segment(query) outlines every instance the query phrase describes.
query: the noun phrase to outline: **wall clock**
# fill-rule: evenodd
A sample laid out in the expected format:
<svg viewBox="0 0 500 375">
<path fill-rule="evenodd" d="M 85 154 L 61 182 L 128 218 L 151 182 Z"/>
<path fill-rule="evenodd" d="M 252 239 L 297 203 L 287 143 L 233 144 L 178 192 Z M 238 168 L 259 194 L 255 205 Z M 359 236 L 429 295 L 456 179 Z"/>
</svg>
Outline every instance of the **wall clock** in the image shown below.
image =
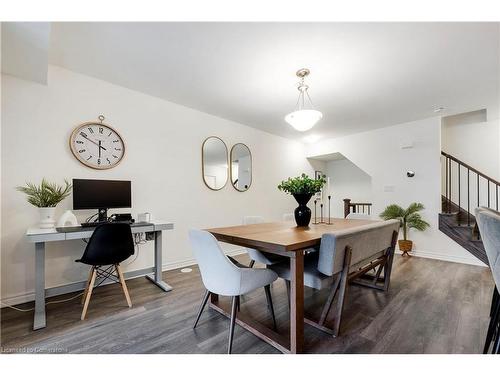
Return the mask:
<svg viewBox="0 0 500 375">
<path fill-rule="evenodd" d="M 113 168 L 120 163 L 124 156 L 125 152 L 125 144 L 122 138 L 118 132 L 110 126 L 103 123 L 105 116 L 99 115 L 99 122 L 86 122 L 79 125 L 73 130 L 69 141 L 71 150 L 76 159 L 88 167 L 101 170 Z"/>
</svg>

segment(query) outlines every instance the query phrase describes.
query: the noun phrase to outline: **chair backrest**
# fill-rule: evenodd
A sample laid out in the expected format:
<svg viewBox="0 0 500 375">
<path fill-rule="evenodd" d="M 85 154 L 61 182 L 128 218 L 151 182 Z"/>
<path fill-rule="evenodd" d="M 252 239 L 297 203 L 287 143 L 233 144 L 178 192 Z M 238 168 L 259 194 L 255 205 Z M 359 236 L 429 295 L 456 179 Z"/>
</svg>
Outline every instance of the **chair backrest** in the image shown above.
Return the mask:
<svg viewBox="0 0 500 375">
<path fill-rule="evenodd" d="M 488 259 L 493 278 L 497 287 L 500 288 L 500 213 L 490 209 L 479 208 L 475 210 L 475 215 L 481 237 Z"/>
<path fill-rule="evenodd" d="M 134 243 L 131 230 L 130 225 L 126 223 L 107 223 L 99 225 L 95 228 L 93 233 L 89 240 L 83 255 L 80 261 L 83 263 L 93 265 L 106 265 L 117 264 L 129 258 L 134 252 Z"/>
<path fill-rule="evenodd" d="M 350 219 L 367 220 L 372 220 L 372 219 L 371 215 L 360 213 L 354 213 L 352 212 L 347 215 L 346 219 Z"/>
<path fill-rule="evenodd" d="M 322 273 L 329 276 L 334 275 L 343 270 L 344 257 L 346 245 L 352 247 L 351 267 L 356 265 L 362 262 L 371 260 L 383 255 L 386 250 L 391 247 L 394 232 L 398 232 L 400 224 L 398 220 L 389 220 L 387 221 L 378 221 L 368 225 L 357 228 L 352 228 L 340 231 L 334 234 L 325 234 L 322 236 L 318 261 L 318 270 Z"/>
<path fill-rule="evenodd" d="M 293 213 L 285 213 L 284 215 L 283 213 L 282 220 L 285 221 L 291 221 L 295 220 L 295 217 Z"/>
<path fill-rule="evenodd" d="M 210 292 L 228 296 L 232 296 L 237 295 L 240 288 L 241 277 L 241 273 L 238 267 L 231 262 L 224 253 L 215 237 L 210 232 L 199 230 L 189 230 L 189 238 L 195 258 L 199 266 L 203 283 Z"/>
</svg>

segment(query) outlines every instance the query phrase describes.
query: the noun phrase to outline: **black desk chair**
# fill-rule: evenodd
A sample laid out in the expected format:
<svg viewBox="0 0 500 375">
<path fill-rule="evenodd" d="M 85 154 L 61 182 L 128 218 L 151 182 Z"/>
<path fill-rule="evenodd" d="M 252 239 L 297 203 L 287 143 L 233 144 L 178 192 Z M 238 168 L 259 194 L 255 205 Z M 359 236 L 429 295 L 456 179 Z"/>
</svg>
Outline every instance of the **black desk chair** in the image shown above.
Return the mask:
<svg viewBox="0 0 500 375">
<path fill-rule="evenodd" d="M 123 223 L 106 223 L 96 227 L 87 245 L 82 258 L 76 261 L 93 266 L 91 267 L 86 287 L 82 297 L 82 303 L 84 303 L 81 320 L 85 319 L 92 292 L 96 282 L 96 278 L 99 277 L 98 286 L 107 279 L 111 279 L 121 284 L 124 293 L 129 307 L 132 306 L 127 287 L 119 263 L 130 257 L 134 252 L 134 242 L 132 236 L 130 225 Z M 116 270 L 117 277 L 113 274 Z"/>
</svg>

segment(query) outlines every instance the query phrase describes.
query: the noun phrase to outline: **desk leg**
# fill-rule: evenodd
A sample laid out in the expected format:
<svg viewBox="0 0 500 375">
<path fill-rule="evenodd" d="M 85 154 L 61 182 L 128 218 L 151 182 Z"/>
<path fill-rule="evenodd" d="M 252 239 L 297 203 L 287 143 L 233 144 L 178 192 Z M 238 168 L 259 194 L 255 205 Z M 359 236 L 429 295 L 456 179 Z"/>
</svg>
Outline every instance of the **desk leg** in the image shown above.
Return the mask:
<svg viewBox="0 0 500 375">
<path fill-rule="evenodd" d="M 304 264 L 304 252 L 300 250 L 295 252 L 295 256 L 290 258 L 291 282 L 290 305 L 290 353 L 302 353 L 304 346 Z"/>
<path fill-rule="evenodd" d="M 37 330 L 46 327 L 45 300 L 45 242 L 36 242 L 35 245 L 35 308 L 34 317 L 33 330 Z"/>
<path fill-rule="evenodd" d="M 154 265 L 155 270 L 153 275 L 147 275 L 146 277 L 160 288 L 166 292 L 172 290 L 173 288 L 162 280 L 162 231 L 155 231 L 155 267 Z"/>
</svg>

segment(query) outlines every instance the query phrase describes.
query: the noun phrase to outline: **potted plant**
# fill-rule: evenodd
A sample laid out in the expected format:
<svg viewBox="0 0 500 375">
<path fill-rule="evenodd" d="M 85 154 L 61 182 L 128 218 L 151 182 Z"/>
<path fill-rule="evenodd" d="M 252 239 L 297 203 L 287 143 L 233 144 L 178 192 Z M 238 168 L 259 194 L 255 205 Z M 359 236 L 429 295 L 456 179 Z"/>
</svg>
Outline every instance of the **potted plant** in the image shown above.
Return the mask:
<svg viewBox="0 0 500 375">
<path fill-rule="evenodd" d="M 400 221 L 400 227 L 403 228 L 403 239 L 398 241 L 399 247 L 403 254 L 401 255 L 409 255 L 408 252 L 412 250 L 412 246 L 413 242 L 407 238 L 409 229 L 413 228 L 419 231 L 424 231 L 430 224 L 424 220 L 423 220 L 419 212 L 424 209 L 424 205 L 420 203 L 411 203 L 407 209 L 403 209 L 401 206 L 394 204 L 388 206 L 380 215 L 381 218 L 385 220 L 396 219 Z"/>
<path fill-rule="evenodd" d="M 307 206 L 307 204 L 313 195 L 321 191 L 322 188 L 326 182 L 325 176 L 324 175 L 317 179 L 312 179 L 303 172 L 300 176 L 288 179 L 281 182 L 278 186 L 279 190 L 294 196 L 299 205 L 294 212 L 295 220 L 298 226 L 308 226 L 311 218 L 311 211 Z"/>
<path fill-rule="evenodd" d="M 39 208 L 40 218 L 40 228 L 53 228 L 55 223 L 54 217 L 56 205 L 70 195 L 71 191 L 71 184 L 65 180 L 65 186 L 61 186 L 42 179 L 41 185 L 37 185 L 28 182 L 25 186 L 18 186 L 16 189 L 21 192 L 25 193 L 27 196 L 27 201 L 34 206 Z"/>
</svg>

